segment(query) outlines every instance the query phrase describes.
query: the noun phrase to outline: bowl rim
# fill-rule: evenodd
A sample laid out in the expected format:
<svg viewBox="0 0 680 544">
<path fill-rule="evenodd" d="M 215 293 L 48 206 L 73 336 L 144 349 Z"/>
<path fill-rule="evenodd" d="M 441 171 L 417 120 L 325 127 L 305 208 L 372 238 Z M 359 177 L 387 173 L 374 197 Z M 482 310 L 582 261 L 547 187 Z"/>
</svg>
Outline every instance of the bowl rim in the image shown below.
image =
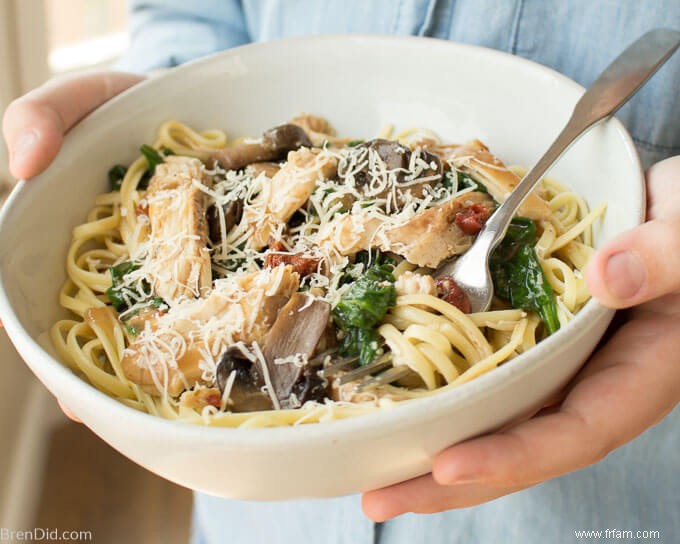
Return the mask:
<svg viewBox="0 0 680 544">
<path fill-rule="evenodd" d="M 357 439 L 366 433 L 377 435 L 390 433 L 397 421 L 401 426 L 424 422 L 491 393 L 496 387 L 511 383 L 532 369 L 545 364 L 544 355 L 563 349 L 567 344 L 561 340 L 569 336 L 577 337 L 587 331 L 589 324 L 614 313 L 592 297 L 571 322 L 524 354 L 455 388 L 425 397 L 401 401 L 388 408 L 338 420 L 292 426 L 241 428 L 199 425 L 164 418 L 133 409 L 101 391 L 76 374 L 44 348 L 24 329 L 14 311 L 5 287 L 5 274 L 0 266 L 0 316 L 11 340 L 29 367 L 43 368 L 74 394 L 82 397 L 87 404 L 100 406 L 118 421 L 128 421 L 136 428 L 151 428 L 160 433 L 173 433 L 176 439 L 199 439 L 222 445 L 230 443 L 235 447 L 269 448 L 278 446 L 283 438 L 288 445 L 311 440 L 343 436 L 348 431 Z M 584 88 L 563 74 L 530 60 L 506 52 L 475 45 L 426 37 L 361 34 L 328 34 L 316 36 L 305 36 L 248 44 L 212 54 L 176 67 L 136 84 L 99 107 L 78 123 L 67 136 L 72 138 L 98 122 L 99 118 L 133 94 L 149 93 L 175 78 L 186 76 L 202 67 L 231 57 L 289 45 L 325 42 L 341 42 L 343 46 L 369 47 L 373 44 L 455 49 L 469 55 L 493 59 L 503 64 L 511 63 L 518 69 L 553 78 L 562 88 L 572 92 L 582 93 Z M 13 215 L 14 204 L 39 189 L 40 178 L 51 173 L 49 168 L 34 181 L 19 180 L 0 212 L 0 255 L 7 252 L 5 238 L 2 234 L 14 220 Z M 645 220 L 645 189 L 643 169 L 631 136 L 617 118 L 609 119 L 622 141 L 640 181 L 638 225 Z"/>
</svg>

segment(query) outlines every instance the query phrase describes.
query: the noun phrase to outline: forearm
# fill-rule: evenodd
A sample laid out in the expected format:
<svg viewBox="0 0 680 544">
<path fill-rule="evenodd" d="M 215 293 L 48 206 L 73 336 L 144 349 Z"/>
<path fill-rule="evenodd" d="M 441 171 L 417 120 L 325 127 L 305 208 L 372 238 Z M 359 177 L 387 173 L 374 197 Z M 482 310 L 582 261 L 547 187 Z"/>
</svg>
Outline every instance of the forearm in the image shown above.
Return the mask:
<svg viewBox="0 0 680 544">
<path fill-rule="evenodd" d="M 130 46 L 117 65 L 119 69 L 140 73 L 147 73 L 153 70 L 175 66 L 216 52 L 250 42 L 240 0 L 197 0 L 189 2 L 182 0 L 130 0 Z"/>
</svg>

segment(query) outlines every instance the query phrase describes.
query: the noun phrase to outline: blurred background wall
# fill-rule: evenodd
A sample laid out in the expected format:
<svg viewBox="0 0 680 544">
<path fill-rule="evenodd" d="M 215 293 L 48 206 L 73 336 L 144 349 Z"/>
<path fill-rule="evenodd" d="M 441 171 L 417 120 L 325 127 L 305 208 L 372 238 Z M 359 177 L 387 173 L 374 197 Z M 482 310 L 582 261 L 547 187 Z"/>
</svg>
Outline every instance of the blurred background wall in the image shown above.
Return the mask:
<svg viewBox="0 0 680 544">
<path fill-rule="evenodd" d="M 128 45 L 128 37 L 126 31 L 127 13 L 125 0 L 0 0 L 0 112 L 4 110 L 11 100 L 39 85 L 50 77 L 78 70 L 102 68 L 112 65 Z M 10 182 L 4 143 L 0 152 L 0 181 Z"/>
<path fill-rule="evenodd" d="M 34 379 L 15 353 L 4 333 L 0 331 L 0 430 L 2 434 L 0 447 L 0 525 L 7 526 L 26 523 L 31 514 L 31 505 L 35 504 L 39 478 L 27 478 L 24 460 L 34 467 L 40 467 L 45 456 L 47 437 L 47 431 L 34 428 L 29 432 L 23 432 L 28 426 L 44 420 L 40 406 L 43 395 L 37 387 Z M 0 113 L 4 110 L 11 101 L 27 89 L 38 84 L 48 76 L 46 56 L 42 53 L 46 48 L 46 38 L 43 26 L 35 34 L 35 40 L 26 39 L 33 34 L 22 31 L 30 21 L 30 12 L 43 9 L 42 3 L 34 0 L 17 1 L 11 0 L 0 0 Z M 0 199 L 5 199 L 14 182 L 9 174 L 6 148 L 0 135 Z M 17 494 L 17 486 L 22 486 L 26 490 Z M 40 17 L 38 23 L 44 25 L 46 18 Z M 39 444 L 27 446 L 27 442 L 35 441 Z"/>
<path fill-rule="evenodd" d="M 0 0 L 0 115 L 11 101 L 53 76 L 81 69 L 105 67 L 113 63 L 127 45 L 126 25 L 127 17 L 125 0 Z M 4 333 L 0 332 L 0 468 L 0 526 L 11 527 L 30 526 L 39 501 L 41 478 L 40 470 L 46 459 L 50 434 L 54 426 L 64 420 L 46 391 L 38 384 L 14 352 Z M 0 198 L 3 202 L 15 182 L 9 173 L 6 147 L 0 134 Z"/>
<path fill-rule="evenodd" d="M 5 333 L 0 328 L 0 526 L 18 530 L 44 526 L 94 530 L 94 542 L 166 543 L 187 541 L 191 497 L 189 493 L 141 469 L 115 452 L 81 425 L 68 422 L 49 393 L 35 379 L 14 351 Z M 0 118 L 11 101 L 52 77 L 83 69 L 101 69 L 112 65 L 128 45 L 126 0 L 0 0 Z M 4 201 L 15 182 L 9 173 L 7 152 L 0 134 L 0 203 Z M 141 509 L 146 512 L 143 520 L 138 516 Z"/>
</svg>

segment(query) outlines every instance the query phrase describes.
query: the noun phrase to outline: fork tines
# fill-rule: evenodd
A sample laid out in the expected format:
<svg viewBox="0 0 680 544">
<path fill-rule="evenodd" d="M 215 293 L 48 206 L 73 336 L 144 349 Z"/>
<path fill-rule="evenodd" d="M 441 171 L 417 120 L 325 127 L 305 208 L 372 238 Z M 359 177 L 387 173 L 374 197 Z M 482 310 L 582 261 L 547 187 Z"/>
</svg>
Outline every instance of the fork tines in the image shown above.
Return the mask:
<svg viewBox="0 0 680 544">
<path fill-rule="evenodd" d="M 358 392 L 394 382 L 406 377 L 412 373 L 411 369 L 405 366 L 392 367 L 392 353 L 385 353 L 367 365 L 352 369 L 338 379 L 339 386 L 365 378 L 369 378 L 358 383 L 354 390 Z M 354 366 L 359 360 L 359 356 L 351 356 L 332 360 L 332 364 L 318 371 L 318 375 L 323 378 L 329 378 Z M 323 365 L 328 357 L 337 356 L 337 348 L 332 348 L 315 356 L 309 363 L 312 367 L 318 367 Z"/>
<path fill-rule="evenodd" d="M 369 379 L 365 380 L 356 386 L 356 391 L 360 392 L 365 390 L 394 382 L 404 378 L 412 374 L 413 372 L 410 368 L 404 365 L 393 367 Z"/>
<path fill-rule="evenodd" d="M 323 378 L 328 378 L 344 370 L 348 367 L 355 364 L 359 360 L 359 356 L 352 356 L 335 360 L 332 364 L 318 372 L 319 376 Z"/>
<path fill-rule="evenodd" d="M 325 362 L 328 357 L 334 358 L 332 357 L 337 354 L 338 350 L 337 347 L 332 347 L 320 353 L 316 354 L 313 358 L 308 361 L 308 365 L 312 367 L 317 367 L 322 366 Z"/>
<path fill-rule="evenodd" d="M 392 364 L 392 360 L 391 353 L 387 353 L 380 356 L 370 364 L 358 368 L 347 373 L 339 378 L 339 384 L 342 385 L 382 371 L 388 369 Z"/>
</svg>

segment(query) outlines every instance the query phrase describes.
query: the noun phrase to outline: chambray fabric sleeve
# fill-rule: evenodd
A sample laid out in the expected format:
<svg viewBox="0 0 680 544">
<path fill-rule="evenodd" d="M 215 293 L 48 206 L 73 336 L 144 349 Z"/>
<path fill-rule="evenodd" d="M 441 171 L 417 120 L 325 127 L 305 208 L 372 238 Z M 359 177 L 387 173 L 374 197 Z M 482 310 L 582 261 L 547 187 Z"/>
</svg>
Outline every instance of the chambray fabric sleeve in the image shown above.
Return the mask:
<svg viewBox="0 0 680 544">
<path fill-rule="evenodd" d="M 118 64 L 118 68 L 132 72 L 145 73 L 153 70 L 175 66 L 226 49 L 248 43 L 250 39 L 246 26 L 240 0 L 129 0 L 130 20 L 130 46 Z"/>
</svg>

